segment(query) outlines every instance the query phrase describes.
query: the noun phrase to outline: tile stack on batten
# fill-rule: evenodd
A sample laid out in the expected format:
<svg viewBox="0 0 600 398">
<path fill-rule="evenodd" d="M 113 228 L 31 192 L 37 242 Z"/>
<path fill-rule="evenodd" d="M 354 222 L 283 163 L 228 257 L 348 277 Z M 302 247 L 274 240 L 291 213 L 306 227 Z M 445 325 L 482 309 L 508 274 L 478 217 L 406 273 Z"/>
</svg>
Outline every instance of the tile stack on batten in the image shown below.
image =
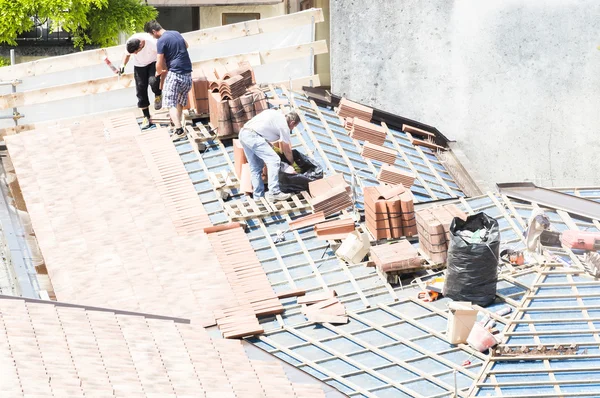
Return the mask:
<svg viewBox="0 0 600 398">
<path fill-rule="evenodd" d="M 417 233 L 412 193 L 406 189 L 401 185 L 392 188 L 383 186 L 375 187 L 364 187 L 365 216 L 367 228 L 376 240 L 385 239 L 396 239 L 405 236 L 412 236 Z"/>
<path fill-rule="evenodd" d="M 427 255 L 432 262 L 438 264 L 445 263 L 447 259 L 448 244 L 450 237 L 449 227 L 454 217 L 466 219 L 466 214 L 453 204 L 439 207 L 423 209 L 416 212 L 416 219 L 420 245 L 421 250 Z"/>
</svg>

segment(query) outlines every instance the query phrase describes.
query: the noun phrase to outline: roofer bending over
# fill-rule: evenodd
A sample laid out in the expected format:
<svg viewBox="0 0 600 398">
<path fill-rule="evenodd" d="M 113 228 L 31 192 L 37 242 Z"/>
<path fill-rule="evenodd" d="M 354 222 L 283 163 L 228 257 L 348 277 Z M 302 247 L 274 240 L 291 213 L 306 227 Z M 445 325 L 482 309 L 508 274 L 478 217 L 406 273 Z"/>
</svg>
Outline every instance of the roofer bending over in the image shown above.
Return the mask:
<svg viewBox="0 0 600 398">
<path fill-rule="evenodd" d="M 280 192 L 279 182 L 280 158 L 273 149 L 271 143 L 281 140 L 283 153 L 290 164 L 294 163 L 292 154 L 290 133 L 293 128 L 299 124 L 300 120 L 297 113 L 291 112 L 286 115 L 271 109 L 262 112 L 246 123 L 239 133 L 239 138 L 250 167 L 254 199 L 264 197 L 264 184 L 262 178 L 262 170 L 266 163 L 268 174 L 268 185 L 269 191 L 266 198 L 271 201 L 278 201 L 287 200 L 291 195 Z"/>
<path fill-rule="evenodd" d="M 142 110 L 144 117 L 141 127 L 143 130 L 151 126 L 149 107 L 150 103 L 148 95 L 148 86 L 150 86 L 155 96 L 154 101 L 154 107 L 156 111 L 162 108 L 162 102 L 160 84 L 160 75 L 156 75 L 157 47 L 157 40 L 148 33 L 136 33 L 129 38 L 126 44 L 126 50 L 119 73 L 123 75 L 125 67 L 133 54 L 134 74 L 136 89 L 136 94 L 138 101 L 138 107 Z"/>
<path fill-rule="evenodd" d="M 150 21 L 145 24 L 144 30 L 158 40 L 157 43 L 157 55 L 156 76 L 160 76 L 164 71 L 168 71 L 165 79 L 162 98 L 163 100 L 163 106 L 168 107 L 171 120 L 175 126 L 173 137 L 175 141 L 186 136 L 181 123 L 183 107 L 187 105 L 188 99 L 188 94 L 192 86 L 192 64 L 187 50 L 188 44 L 179 32 L 175 31 L 165 31 L 157 21 Z"/>
</svg>

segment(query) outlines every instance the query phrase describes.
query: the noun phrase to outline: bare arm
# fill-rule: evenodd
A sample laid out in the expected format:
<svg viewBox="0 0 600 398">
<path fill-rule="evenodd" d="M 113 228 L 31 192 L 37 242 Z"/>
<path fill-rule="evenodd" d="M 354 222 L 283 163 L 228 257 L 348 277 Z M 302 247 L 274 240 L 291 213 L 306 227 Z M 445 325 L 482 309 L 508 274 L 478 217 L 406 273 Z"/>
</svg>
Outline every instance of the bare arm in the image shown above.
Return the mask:
<svg viewBox="0 0 600 398">
<path fill-rule="evenodd" d="M 294 161 L 293 156 L 292 149 L 290 144 L 283 141 L 281 141 L 281 147 L 284 155 L 288 161 L 290 165 L 293 165 Z"/>
<path fill-rule="evenodd" d="M 187 49 L 188 47 L 189 49 L 189 45 L 187 41 L 185 39 L 184 41 Z"/>
<path fill-rule="evenodd" d="M 128 62 L 129 62 L 130 58 L 130 54 L 125 54 L 122 61 L 122 67 L 125 67 Z"/>
<path fill-rule="evenodd" d="M 166 69 L 166 64 L 164 56 L 164 54 L 157 54 L 156 71 L 156 76 L 158 76 L 165 72 L 167 68 Z"/>
</svg>

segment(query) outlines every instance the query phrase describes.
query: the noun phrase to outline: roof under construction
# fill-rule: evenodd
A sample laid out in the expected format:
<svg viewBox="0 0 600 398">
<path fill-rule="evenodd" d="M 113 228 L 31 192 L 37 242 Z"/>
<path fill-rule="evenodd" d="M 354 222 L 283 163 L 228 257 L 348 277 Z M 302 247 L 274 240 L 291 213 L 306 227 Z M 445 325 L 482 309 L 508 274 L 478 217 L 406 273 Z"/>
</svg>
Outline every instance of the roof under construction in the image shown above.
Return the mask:
<svg viewBox="0 0 600 398">
<path fill-rule="evenodd" d="M 586 272 L 581 255 L 565 247 L 545 247 L 524 266 L 505 264 L 500 268 L 495 302 L 485 308 L 476 306 L 480 317 L 492 317 L 502 338 L 501 347 L 484 354 L 466 344 L 449 344 L 446 337 L 449 298 L 428 302 L 417 298 L 427 282 L 443 274 L 440 264 L 427 258 L 422 269 L 392 278 L 369 262 L 349 263 L 335 255 L 339 239 L 320 237 L 311 223 L 297 224 L 314 211 L 309 193 L 296 194 L 292 200 L 275 204 L 245 196 L 236 171 L 236 149 L 233 140 L 216 136 L 205 119 L 187 125 L 188 138 L 173 143 L 165 127 L 141 131 L 134 111 L 125 109 L 92 116 L 37 123 L 4 131 L 9 156 L 3 162 L 12 204 L 25 222 L 20 226 L 0 208 L 0 219 L 15 268 L 29 244 L 33 271 L 38 297 L 0 296 L 0 335 L 3 371 L 13 376 L 0 380 L 0 391 L 11 396 L 274 396 L 427 397 L 512 396 L 519 397 L 600 396 L 599 317 L 600 282 Z M 572 188 L 545 190 L 525 184 L 501 186 L 499 192 L 481 193 L 439 131 L 431 126 L 377 110 L 371 115 L 382 140 L 366 157 L 363 142 L 349 134 L 338 110 L 340 99 L 321 91 L 300 89 L 305 77 L 286 84 L 262 82 L 261 91 L 272 106 L 297 110 L 302 122 L 292 133 L 292 147 L 313 158 L 329 177 L 340 174 L 351 192 L 352 206 L 331 213 L 327 221 L 358 220 L 357 231 L 370 234 L 365 219 L 365 188 L 381 186 L 382 170 L 390 167 L 415 180 L 410 189 L 417 210 L 451 204 L 468 215 L 484 212 L 498 221 L 503 248 L 522 249 L 527 243 L 522 234 L 533 213 L 542 207 L 554 231 L 577 230 L 600 232 L 600 221 L 593 212 L 600 196 L 600 188 Z M 318 321 L 303 303 L 320 294 L 333 302 L 343 322 Z M 27 90 L 17 96 L 0 98 L 3 108 L 43 101 Z M 248 37 L 273 28 L 274 21 L 263 20 L 246 32 Z M 64 100 L 75 98 L 71 86 L 49 90 Z M 23 229 L 21 243 L 10 239 L 8 226 Z M 226 70 L 234 69 L 244 56 L 231 56 L 236 62 L 218 65 Z M 427 256 L 413 236 L 402 239 Z M 297 17 L 304 21 L 320 13 L 311 9 Z M 371 239 L 371 246 L 387 245 L 390 241 Z M 512 312 L 500 316 L 496 311 L 508 306 Z M 586 200 L 585 211 L 571 202 Z M 267 52 L 256 61 L 261 65 L 272 53 Z M 193 33 L 200 46 L 205 35 Z M 286 49 L 278 57 L 293 59 Z M 27 278 L 16 277 L 22 285 L 29 285 Z M 232 27 L 224 36 L 240 34 Z M 22 251 L 12 250 L 13 244 L 22 245 Z"/>
</svg>

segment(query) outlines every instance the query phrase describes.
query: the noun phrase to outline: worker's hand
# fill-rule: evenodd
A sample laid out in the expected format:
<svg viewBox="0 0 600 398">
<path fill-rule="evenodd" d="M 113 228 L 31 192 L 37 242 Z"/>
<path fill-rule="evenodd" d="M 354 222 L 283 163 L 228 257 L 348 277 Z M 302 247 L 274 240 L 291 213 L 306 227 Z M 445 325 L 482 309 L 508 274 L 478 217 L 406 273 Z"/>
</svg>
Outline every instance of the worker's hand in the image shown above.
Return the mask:
<svg viewBox="0 0 600 398">
<path fill-rule="evenodd" d="M 121 75 L 124 74 L 125 68 L 124 64 L 119 70 L 119 73 L 117 74 Z"/>
</svg>

